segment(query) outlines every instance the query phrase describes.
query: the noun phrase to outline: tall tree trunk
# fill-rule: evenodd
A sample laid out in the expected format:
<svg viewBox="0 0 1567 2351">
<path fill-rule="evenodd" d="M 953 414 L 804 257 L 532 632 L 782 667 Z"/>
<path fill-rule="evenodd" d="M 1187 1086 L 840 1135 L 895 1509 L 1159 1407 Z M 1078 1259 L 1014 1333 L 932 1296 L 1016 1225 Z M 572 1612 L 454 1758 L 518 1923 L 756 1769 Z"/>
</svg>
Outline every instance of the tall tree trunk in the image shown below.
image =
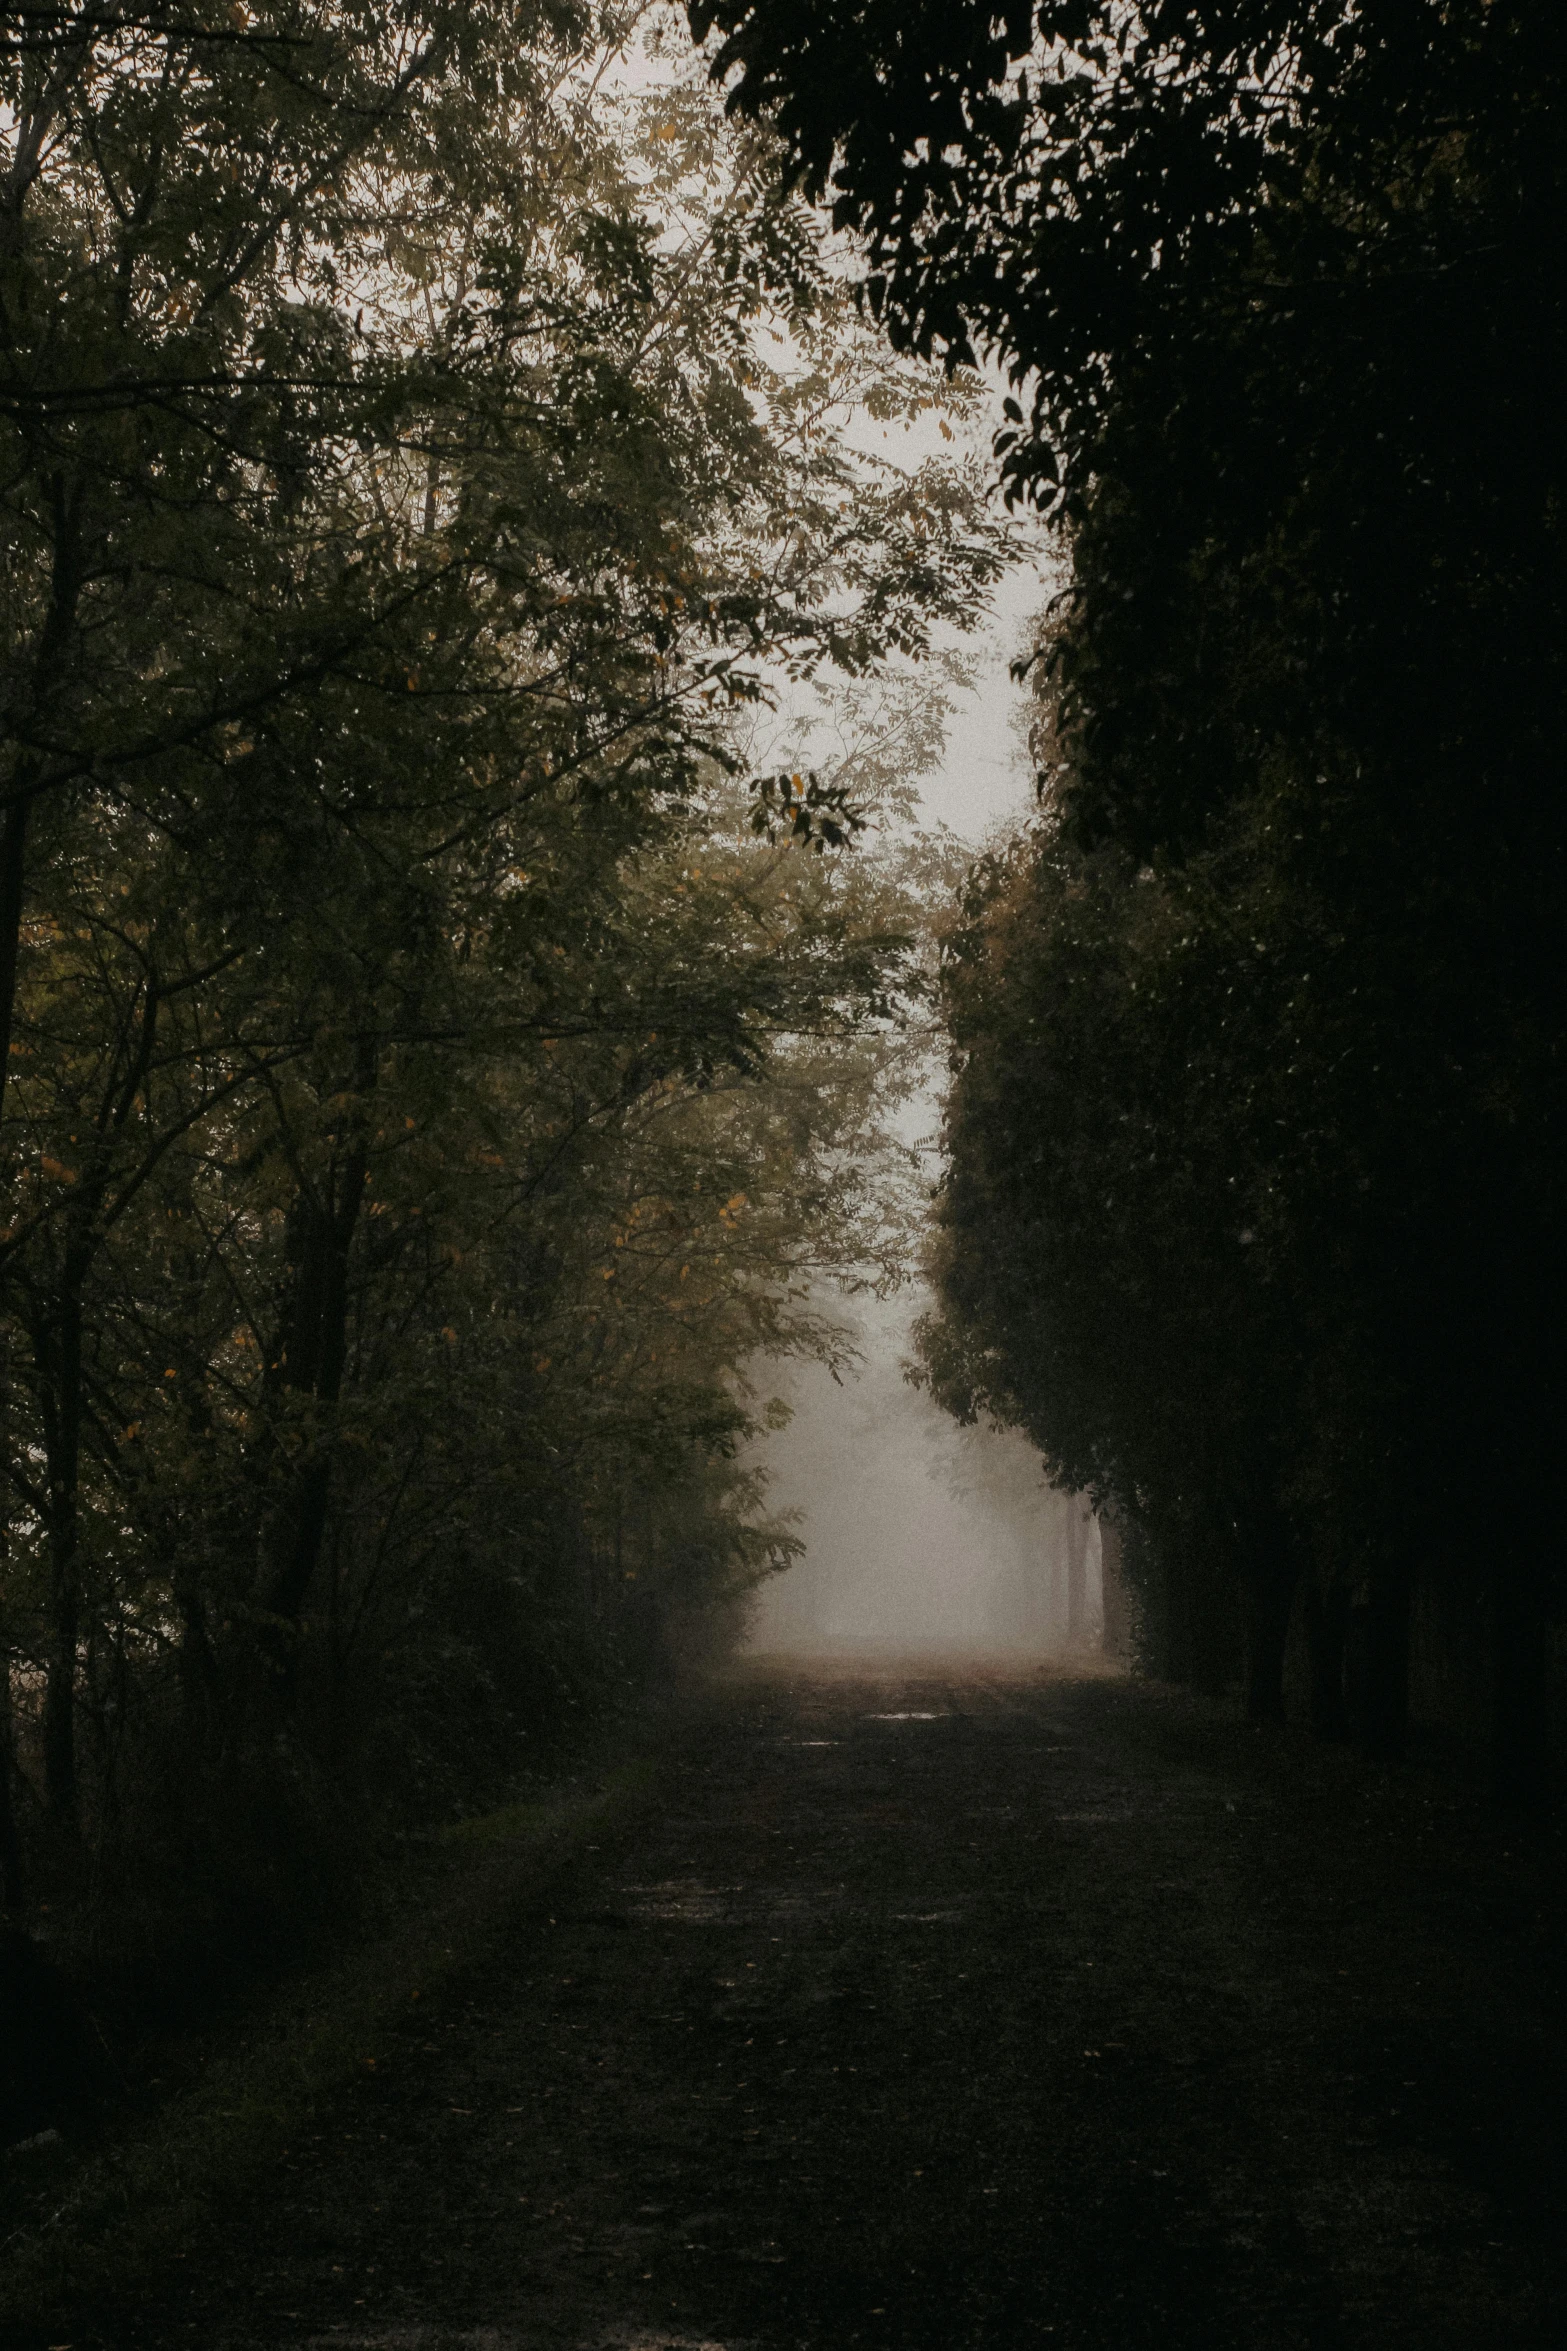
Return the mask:
<svg viewBox="0 0 1567 2351">
<path fill-rule="evenodd" d="M 26 852 L 33 795 L 20 785 L 7 809 L 0 830 L 0 1111 L 3 1107 L 8 1074 L 19 966 L 20 936 L 26 880 Z"/>
<path fill-rule="evenodd" d="M 36 727 L 70 690 L 68 652 L 74 630 L 83 576 L 83 489 L 58 472 L 51 480 L 52 566 L 49 602 L 31 663 L 29 723 Z M 0 1109 L 8 1074 L 18 972 L 21 922 L 25 895 L 27 845 L 33 802 L 49 785 L 36 757 L 24 752 L 5 788 L 4 818 L 0 826 Z"/>
<path fill-rule="evenodd" d="M 11 801 L 0 829 L 0 1111 L 8 1077 L 19 963 L 20 934 L 25 886 L 27 837 L 31 813 L 31 795 L 24 791 Z M 0 1695 L 0 1865 L 5 1911 L 15 1910 L 21 1902 L 22 1866 L 13 1805 L 14 1725 L 8 1651 L 0 1661 L 5 1686 Z M 5 1395 L 0 1400 L 0 1443 L 9 1448 L 11 1438 L 9 1407 L 9 1339 L 4 1367 Z M 8 1539 L 0 1530 L 0 1551 Z"/>
<path fill-rule="evenodd" d="M 9 1916 L 20 1909 L 24 1898 L 24 1870 L 14 1799 L 14 1782 L 16 1770 L 15 1719 L 9 1642 L 0 1626 L 0 1915 Z M 10 1445 L 10 1331 L 0 1341 L 0 1448 Z M 4 1590 L 10 1539 L 9 1510 L 0 1508 L 0 1593 Z"/>
<path fill-rule="evenodd" d="M 264 1603 L 286 1630 L 275 1646 L 274 1663 L 290 1704 L 297 1687 L 297 1630 L 317 1567 L 328 1519 L 334 1452 L 331 1423 L 340 1398 L 347 1353 L 349 1254 L 367 1182 L 368 1157 L 362 1144 L 353 1147 L 320 1196 L 301 1191 L 294 1208 L 291 1295 L 276 1366 L 278 1387 L 314 1397 L 324 1409 L 322 1423 L 271 1522 L 268 1543 L 270 1574 Z"/>
<path fill-rule="evenodd" d="M 176 1572 L 172 1580 L 175 1603 L 180 1619 L 180 1637 L 177 1654 L 178 1676 L 188 1721 L 198 1735 L 204 1737 L 218 1689 L 219 1674 L 208 1631 L 201 1592 L 196 1582 L 184 1573 Z"/>
<path fill-rule="evenodd" d="M 15 1749 L 14 1712 L 9 1646 L 0 1644 L 0 1915 L 11 1916 L 21 1909 L 24 1897 L 24 1868 L 14 1801 Z"/>
<path fill-rule="evenodd" d="M 52 1647 L 46 1674 L 44 1737 L 46 1799 L 52 1816 L 63 1826 L 74 1829 L 79 1814 L 75 1768 L 76 1568 L 76 1466 L 80 1420 L 80 1312 L 76 1300 L 63 1433 L 69 1459 L 63 1524 L 58 1524 L 53 1462 L 50 1466 L 50 1546 L 52 1589 Z M 74 627 L 82 579 L 82 490 L 58 472 L 51 481 L 53 557 L 50 599 L 32 663 L 31 718 L 36 724 L 66 688 L 66 653 Z M 28 842 L 33 804 L 44 784 L 34 757 L 24 754 L 9 780 L 0 830 L 0 1110 L 8 1077 L 20 959 L 20 934 L 25 899 Z"/>
<path fill-rule="evenodd" d="M 75 1728 L 80 1609 L 79 1584 L 79 1495 L 82 1317 L 79 1285 L 67 1274 L 54 1330 L 39 1357 L 51 1367 L 44 1420 L 47 1484 L 50 1640 L 45 1683 L 43 1743 L 45 1793 L 48 1812 L 57 1826 L 73 1833 L 80 1822 Z"/>
<path fill-rule="evenodd" d="M 1234 1536 L 1215 1509 L 1205 1504 L 1171 1532 L 1163 1558 L 1169 1631 L 1169 1676 L 1211 1697 L 1222 1697 L 1233 1684 L 1236 1662 L 1236 1608 Z"/>
<path fill-rule="evenodd" d="M 1071 1648 L 1081 1647 L 1086 1635 L 1087 1609 L 1087 1558 L 1090 1508 L 1081 1496 L 1073 1495 L 1069 1501 L 1066 1526 L 1067 1542 L 1067 1641 Z"/>
<path fill-rule="evenodd" d="M 1106 1511 L 1099 1514 L 1103 1611 L 1102 1649 L 1105 1655 L 1118 1660 L 1130 1660 L 1133 1646 L 1131 1600 L 1124 1574 L 1124 1548 L 1120 1521 L 1114 1513 Z"/>
</svg>

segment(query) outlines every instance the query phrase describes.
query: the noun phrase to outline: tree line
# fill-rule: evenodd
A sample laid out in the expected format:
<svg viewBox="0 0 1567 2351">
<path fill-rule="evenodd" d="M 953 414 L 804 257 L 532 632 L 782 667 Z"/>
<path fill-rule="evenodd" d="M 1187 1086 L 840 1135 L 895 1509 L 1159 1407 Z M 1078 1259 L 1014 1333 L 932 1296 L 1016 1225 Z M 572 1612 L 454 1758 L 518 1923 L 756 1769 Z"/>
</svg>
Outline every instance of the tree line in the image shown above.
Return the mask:
<svg viewBox="0 0 1567 2351">
<path fill-rule="evenodd" d="M 796 1544 L 744 1449 L 772 1409 L 747 1383 L 758 1358 L 839 1345 L 809 1286 L 824 1268 L 870 1278 L 903 1247 L 898 1173 L 882 1113 L 905 1080 L 898 1025 L 921 988 L 920 865 L 890 820 L 940 732 L 940 695 L 907 660 L 976 610 L 1004 555 L 971 461 L 882 462 L 846 437 L 845 419 L 963 413 L 974 391 L 884 347 L 855 312 L 816 215 L 783 185 L 771 133 L 728 124 L 676 18 L 560 0 L 11 9 L 0 28 L 1 1074 L 1 1858 L 8 1907 L 48 1892 L 128 1949 L 270 1916 L 314 1821 L 355 1802 L 426 1820 L 481 1801 L 583 1709 L 709 1633 Z M 838 683 L 876 713 L 824 771 L 766 767 L 772 703 Z"/>
<path fill-rule="evenodd" d="M 1563 15 L 1537 0 L 1010 0 L 982 10 L 907 0 L 699 0 L 735 108 L 777 124 L 799 181 L 864 241 L 863 299 L 901 350 L 1004 363 L 1014 390 L 998 452 L 1012 495 L 1057 518 L 1071 562 L 1035 662 L 1039 819 L 976 871 L 947 937 L 943 987 L 954 1057 L 925 1374 L 951 1407 L 1023 1427 L 1064 1486 L 1091 1491 L 1119 1525 L 1153 1663 L 1213 1689 L 1242 1673 L 1254 1717 L 1280 1714 L 1291 1617 L 1308 1637 L 1310 1711 L 1320 1730 L 1396 1753 L 1408 1715 L 1412 1640 L 1422 1685 L 1487 1683 L 1497 1777 L 1513 1796 L 1538 1791 L 1550 1762 L 1548 1693 L 1560 1681 L 1564 1072 L 1562 707 Z"/>
</svg>

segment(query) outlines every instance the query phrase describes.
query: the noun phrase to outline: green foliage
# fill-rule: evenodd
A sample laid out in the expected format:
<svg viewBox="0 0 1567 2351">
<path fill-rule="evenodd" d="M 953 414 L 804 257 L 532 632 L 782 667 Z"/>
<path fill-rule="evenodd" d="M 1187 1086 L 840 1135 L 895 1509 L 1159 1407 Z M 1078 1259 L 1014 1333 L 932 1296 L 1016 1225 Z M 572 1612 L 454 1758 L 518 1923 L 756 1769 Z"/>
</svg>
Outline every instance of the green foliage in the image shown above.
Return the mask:
<svg viewBox="0 0 1567 2351">
<path fill-rule="evenodd" d="M 1395 1745 L 1410 1591 L 1478 1581 L 1489 1609 L 1499 1759 L 1514 1786 L 1538 1774 L 1547 1619 L 1562 1603 L 1550 1534 L 1562 1438 L 1563 891 L 1561 454 L 1564 20 L 1546 0 L 1150 0 L 1142 7 L 1060 0 L 992 12 L 863 0 L 706 0 L 692 12 L 739 112 L 775 124 L 800 178 L 863 243 L 865 301 L 902 349 L 1000 360 L 1014 389 L 997 452 L 1009 490 L 1062 524 L 1073 575 L 1041 643 L 1043 830 L 980 880 L 953 940 L 946 989 L 958 1052 L 932 1366 L 945 1394 L 1022 1420 L 1062 1472 L 1137 1513 L 1197 1624 L 1225 1628 L 1202 1670 L 1219 1680 L 1234 1663 L 1234 1585 L 1246 1584 L 1254 1702 L 1273 1707 L 1288 1594 L 1303 1572 L 1324 1624 L 1358 1614 L 1371 1735 Z M 1343 1711 L 1344 1658 L 1320 1663 L 1329 1718 Z"/>
<path fill-rule="evenodd" d="M 100 1892 L 181 1871 L 214 1820 L 291 1822 L 358 1795 L 414 1813 L 468 1805 L 564 1733 L 573 1714 L 711 1640 L 796 1545 L 741 1451 L 769 1418 L 745 1368 L 762 1355 L 840 1345 L 808 1294 L 814 1273 L 873 1279 L 894 1253 L 900 1177 L 880 1113 L 906 1081 L 898 1030 L 921 986 L 916 878 L 877 829 L 889 779 L 843 757 L 751 784 L 754 731 L 775 702 L 926 652 L 936 621 L 967 618 L 1006 554 L 972 466 L 893 467 L 855 452 L 843 420 L 871 386 L 889 415 L 972 398 L 880 353 L 829 268 L 814 217 L 779 190 L 770 139 L 732 131 L 668 24 L 650 58 L 632 12 L 435 8 L 370 19 L 296 8 L 49 19 L 11 54 L 13 173 L 0 379 L 9 549 L 4 851 L 13 982 L 5 1101 L 6 1637 L 23 1688 L 22 1761 L 63 1856 L 84 1835 Z"/>
</svg>

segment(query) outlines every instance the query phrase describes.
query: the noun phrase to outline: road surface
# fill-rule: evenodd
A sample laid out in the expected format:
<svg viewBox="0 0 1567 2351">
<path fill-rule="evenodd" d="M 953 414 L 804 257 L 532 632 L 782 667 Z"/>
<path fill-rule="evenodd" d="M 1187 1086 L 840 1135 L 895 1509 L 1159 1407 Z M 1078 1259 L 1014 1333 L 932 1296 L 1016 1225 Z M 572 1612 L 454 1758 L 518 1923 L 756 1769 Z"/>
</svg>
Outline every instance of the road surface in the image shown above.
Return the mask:
<svg viewBox="0 0 1567 2351">
<path fill-rule="evenodd" d="M 1509 1831 L 1434 1766 L 1386 1774 L 1292 1736 L 1262 1737 L 1160 1687 L 1042 1668 L 782 1662 L 746 1668 L 685 1730 L 652 1804 L 531 1894 L 464 1980 L 406 2018 L 353 2090 L 279 2164 L 272 2196 L 193 2244 L 135 2307 L 82 2315 L 73 2342 L 211 2351 L 689 2351 L 1069 2351 L 1483 2351 L 1567 2343 L 1561 1900 L 1551 1833 Z"/>
</svg>

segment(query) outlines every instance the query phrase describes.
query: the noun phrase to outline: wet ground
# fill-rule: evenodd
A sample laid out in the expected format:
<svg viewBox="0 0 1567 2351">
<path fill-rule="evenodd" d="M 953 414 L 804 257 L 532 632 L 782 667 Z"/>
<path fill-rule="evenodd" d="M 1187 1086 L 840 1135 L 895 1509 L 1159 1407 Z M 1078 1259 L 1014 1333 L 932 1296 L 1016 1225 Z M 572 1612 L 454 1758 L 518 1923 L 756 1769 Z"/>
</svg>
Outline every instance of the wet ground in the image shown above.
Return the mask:
<svg viewBox="0 0 1567 2351">
<path fill-rule="evenodd" d="M 1257 1737 L 1158 1687 L 1043 1672 L 784 1664 L 751 1668 L 689 1726 L 653 1806 L 527 1897 L 468 1977 L 367 2054 L 361 2084 L 287 2153 L 268 2199 L 186 2250 L 149 2302 L 80 2319 L 74 2343 L 290 2351 L 327 2343 L 377 2351 L 664 2351 L 668 2348 L 1179 2351 L 1553 2345 L 1567 2341 L 1561 1898 L 1552 1832 L 1506 1830 L 1434 1767 L 1377 1775 L 1345 1756 Z"/>
</svg>

